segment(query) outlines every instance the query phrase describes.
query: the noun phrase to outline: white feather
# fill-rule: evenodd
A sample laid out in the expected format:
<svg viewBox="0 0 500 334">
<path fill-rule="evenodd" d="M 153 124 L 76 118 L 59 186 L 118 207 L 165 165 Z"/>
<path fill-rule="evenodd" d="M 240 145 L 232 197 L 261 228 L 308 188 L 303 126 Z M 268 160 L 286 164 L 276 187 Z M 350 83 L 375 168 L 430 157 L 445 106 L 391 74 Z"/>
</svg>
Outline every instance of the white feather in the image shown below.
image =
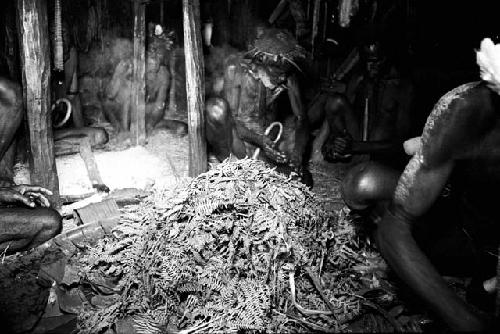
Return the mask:
<svg viewBox="0 0 500 334">
<path fill-rule="evenodd" d="M 480 68 L 480 74 L 481 78 L 489 84 L 490 88 L 494 90 L 500 95 L 500 44 L 494 44 L 490 38 L 486 38 L 482 40 L 480 46 L 480 50 L 476 52 L 476 56 L 477 62 Z"/>
</svg>

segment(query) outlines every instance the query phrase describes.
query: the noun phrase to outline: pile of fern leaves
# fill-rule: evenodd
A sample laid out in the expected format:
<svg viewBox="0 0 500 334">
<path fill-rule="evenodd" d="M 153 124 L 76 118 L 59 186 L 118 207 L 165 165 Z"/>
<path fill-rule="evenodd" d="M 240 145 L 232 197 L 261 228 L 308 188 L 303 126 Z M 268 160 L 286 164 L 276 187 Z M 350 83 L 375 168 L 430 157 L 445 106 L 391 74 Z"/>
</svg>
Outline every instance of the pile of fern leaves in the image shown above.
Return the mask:
<svg viewBox="0 0 500 334">
<path fill-rule="evenodd" d="M 120 319 L 130 319 L 137 333 L 164 333 L 235 332 L 243 330 L 266 332 L 302 332 L 306 330 L 341 331 L 347 321 L 358 315 L 360 308 L 359 298 L 355 294 L 361 284 L 354 267 L 363 263 L 363 247 L 358 244 L 353 229 L 333 214 L 324 210 L 315 195 L 304 185 L 278 173 L 260 161 L 245 159 L 231 162 L 227 161 L 194 179 L 173 196 L 160 191 L 125 216 L 112 237 L 102 240 L 82 258 L 82 275 L 99 275 L 119 282 L 114 291 L 119 291 L 117 301 L 105 307 L 98 308 L 88 305 L 79 316 L 80 332 L 95 333 L 114 327 Z"/>
</svg>

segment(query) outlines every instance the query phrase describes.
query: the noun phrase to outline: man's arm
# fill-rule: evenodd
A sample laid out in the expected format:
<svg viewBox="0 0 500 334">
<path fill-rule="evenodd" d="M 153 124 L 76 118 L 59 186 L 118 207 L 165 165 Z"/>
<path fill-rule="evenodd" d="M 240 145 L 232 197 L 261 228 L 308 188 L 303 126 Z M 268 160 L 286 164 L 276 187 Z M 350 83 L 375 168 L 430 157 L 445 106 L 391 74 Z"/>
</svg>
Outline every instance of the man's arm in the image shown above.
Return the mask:
<svg viewBox="0 0 500 334">
<path fill-rule="evenodd" d="M 483 324 L 480 318 L 450 289 L 437 271 L 415 242 L 411 232 L 414 225 L 418 223 L 417 219 L 427 212 L 436 200 L 448 179 L 457 159 L 461 158 L 460 154 L 469 147 L 473 147 L 484 134 L 477 131 L 487 119 L 481 116 L 484 104 L 470 103 L 472 96 L 478 95 L 475 86 L 462 86 L 444 96 L 436 105 L 428 120 L 423 132 L 421 146 L 409 162 L 398 183 L 392 203 L 383 218 L 377 231 L 377 242 L 384 257 L 395 271 L 426 303 L 440 317 L 454 330 L 467 331 L 475 331 L 483 329 Z"/>
<path fill-rule="evenodd" d="M 411 232 L 417 218 L 427 211 L 437 198 L 448 178 L 453 167 L 453 162 L 449 161 L 437 167 L 426 167 L 421 153 L 417 153 L 408 165 L 399 182 L 391 208 L 386 213 L 381 222 L 377 231 L 377 243 L 385 259 L 402 280 L 423 299 L 425 303 L 454 330 L 469 331 L 482 329 L 482 324 L 479 318 L 469 308 L 448 286 L 415 242 Z"/>
<path fill-rule="evenodd" d="M 161 82 L 156 98 L 154 102 L 158 105 L 163 105 L 166 103 L 167 97 L 170 81 L 170 74 L 165 66 L 161 65 L 159 69 L 158 77 L 161 78 Z"/>
<path fill-rule="evenodd" d="M 236 64 L 229 62 L 225 69 L 224 76 L 224 80 L 223 89 L 224 99 L 228 102 L 231 112 L 234 113 L 238 111 L 240 101 L 241 87 L 241 72 Z"/>
<path fill-rule="evenodd" d="M 295 130 L 295 147 L 293 159 L 298 163 L 302 163 L 302 159 L 305 152 L 309 134 L 308 129 L 307 117 L 302 101 L 298 81 L 296 75 L 292 75 L 287 78 L 287 90 L 292 110 L 294 115 L 296 119 Z"/>
<path fill-rule="evenodd" d="M 263 146 L 262 137 L 247 128 L 243 123 L 238 121 L 234 114 L 238 112 L 240 102 L 241 88 L 241 72 L 239 67 L 234 63 L 235 59 L 230 59 L 225 69 L 223 89 L 224 98 L 228 103 L 232 116 L 233 114 L 232 121 L 234 126 L 240 138 L 244 141 L 256 146 L 261 147 Z"/>
</svg>

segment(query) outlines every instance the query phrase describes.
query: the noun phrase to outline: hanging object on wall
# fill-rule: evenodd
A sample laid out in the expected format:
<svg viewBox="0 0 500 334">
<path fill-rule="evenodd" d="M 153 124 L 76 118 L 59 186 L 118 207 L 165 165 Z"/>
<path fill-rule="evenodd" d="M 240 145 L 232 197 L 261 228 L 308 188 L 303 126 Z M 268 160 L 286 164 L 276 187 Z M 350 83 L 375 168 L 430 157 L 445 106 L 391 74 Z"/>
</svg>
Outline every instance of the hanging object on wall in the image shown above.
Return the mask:
<svg viewBox="0 0 500 334">
<path fill-rule="evenodd" d="M 63 48 L 62 28 L 60 0 L 55 0 L 55 9 L 54 32 L 54 39 L 55 43 L 54 44 L 55 48 L 54 53 L 54 66 L 56 71 L 64 71 Z"/>
<path fill-rule="evenodd" d="M 359 0 L 340 0 L 339 3 L 339 25 L 344 28 L 350 27 L 349 26 L 353 17 L 357 14 L 359 7 Z"/>
</svg>

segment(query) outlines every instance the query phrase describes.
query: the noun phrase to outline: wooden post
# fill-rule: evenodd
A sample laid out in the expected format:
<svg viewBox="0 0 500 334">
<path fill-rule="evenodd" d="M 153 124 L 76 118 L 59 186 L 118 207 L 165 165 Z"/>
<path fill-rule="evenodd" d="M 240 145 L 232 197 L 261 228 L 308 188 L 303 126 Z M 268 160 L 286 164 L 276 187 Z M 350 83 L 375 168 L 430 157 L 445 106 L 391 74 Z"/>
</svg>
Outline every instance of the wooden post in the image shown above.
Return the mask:
<svg viewBox="0 0 500 334">
<path fill-rule="evenodd" d="M 28 121 L 31 153 L 30 161 L 31 169 L 31 182 L 49 189 L 55 194 L 50 199 L 52 205 L 59 207 L 59 185 L 55 162 L 53 134 L 51 118 L 50 83 L 50 56 L 47 11 L 47 5 L 46 0 L 17 0 L 19 23 L 20 58 L 23 70 L 22 75 L 24 103 Z"/>
<path fill-rule="evenodd" d="M 201 45 L 201 33 L 200 10 L 199 0 L 183 0 L 183 18 L 184 42 L 186 73 L 186 87 L 188 107 L 189 154 L 189 176 L 194 177 L 207 170 L 207 150 L 205 134 L 204 105 L 204 64 Z"/>
<path fill-rule="evenodd" d="M 145 78 L 145 43 L 146 35 L 145 12 L 145 5 L 139 0 L 135 0 L 133 5 L 134 17 L 134 30 L 133 34 L 134 38 L 133 47 L 133 77 L 131 99 L 131 123 L 130 128 L 132 135 L 132 140 L 135 145 L 143 145 L 146 141 L 145 114 L 146 107 L 145 102 L 146 89 Z"/>
<path fill-rule="evenodd" d="M 169 104 L 168 110 L 165 113 L 164 119 L 171 119 L 177 114 L 176 91 L 177 74 L 176 70 L 177 58 L 177 49 L 173 49 L 170 54 L 169 64 L 171 77 L 170 78 Z"/>
<path fill-rule="evenodd" d="M 314 58 L 314 54 L 316 51 L 316 41 L 318 33 L 318 27 L 320 19 L 320 14 L 321 0 L 315 0 L 314 5 L 313 13 L 312 32 L 312 50 L 311 54 L 312 58 Z"/>
</svg>

